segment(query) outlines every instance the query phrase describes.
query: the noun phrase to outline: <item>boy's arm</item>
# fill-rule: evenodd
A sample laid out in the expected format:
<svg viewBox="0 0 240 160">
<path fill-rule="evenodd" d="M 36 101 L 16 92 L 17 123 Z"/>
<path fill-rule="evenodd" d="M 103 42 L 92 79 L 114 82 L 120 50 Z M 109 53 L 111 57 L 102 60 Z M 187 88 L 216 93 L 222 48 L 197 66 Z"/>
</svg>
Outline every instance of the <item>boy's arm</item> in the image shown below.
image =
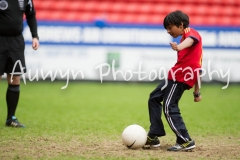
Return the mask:
<svg viewBox="0 0 240 160">
<path fill-rule="evenodd" d="M 199 83 L 201 83 L 201 79 L 199 82 L 198 84 L 198 81 L 199 80 L 197 80 L 194 87 L 194 91 L 193 94 L 194 98 L 194 102 L 198 102 L 201 101 L 202 98 L 200 92 L 200 87 L 199 89 L 200 84 Z"/>
<path fill-rule="evenodd" d="M 189 37 L 187 38 L 178 45 L 176 42 L 172 42 L 170 43 L 173 50 L 178 51 L 182 50 L 191 46 L 192 46 L 192 45 L 194 42 L 195 41 L 191 38 Z"/>
</svg>

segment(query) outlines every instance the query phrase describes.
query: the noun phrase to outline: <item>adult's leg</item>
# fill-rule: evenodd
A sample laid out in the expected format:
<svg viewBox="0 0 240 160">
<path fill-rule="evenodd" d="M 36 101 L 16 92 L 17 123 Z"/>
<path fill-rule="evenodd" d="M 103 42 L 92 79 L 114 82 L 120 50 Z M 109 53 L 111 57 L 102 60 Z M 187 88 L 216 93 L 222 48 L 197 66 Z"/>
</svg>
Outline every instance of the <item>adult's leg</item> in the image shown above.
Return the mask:
<svg viewBox="0 0 240 160">
<path fill-rule="evenodd" d="M 7 114 L 7 120 L 11 119 L 13 119 L 11 118 L 15 116 L 15 114 L 17 108 L 20 92 L 20 76 L 12 76 L 11 78 L 11 74 L 8 74 L 7 76 L 8 84 L 8 88 L 6 94 L 6 99 L 8 111 Z"/>
<path fill-rule="evenodd" d="M 4 43 L 6 47 L 0 52 L 0 59 L 3 64 L 1 63 L 0 68 L 0 74 L 5 73 L 7 73 L 7 76 L 8 86 L 6 94 L 7 110 L 7 117 L 6 126 L 19 127 L 25 127 L 16 119 L 15 114 L 19 98 L 20 88 L 19 89 L 20 81 L 20 75 L 13 74 L 13 76 L 12 77 L 10 73 L 18 73 L 22 71 L 22 67 L 24 67 L 23 71 L 25 72 L 26 71 L 24 52 L 25 47 L 24 40 L 22 35 L 18 35 L 20 36 L 0 36 L 0 42 Z M 23 65 L 14 65 L 19 61 Z"/>
</svg>

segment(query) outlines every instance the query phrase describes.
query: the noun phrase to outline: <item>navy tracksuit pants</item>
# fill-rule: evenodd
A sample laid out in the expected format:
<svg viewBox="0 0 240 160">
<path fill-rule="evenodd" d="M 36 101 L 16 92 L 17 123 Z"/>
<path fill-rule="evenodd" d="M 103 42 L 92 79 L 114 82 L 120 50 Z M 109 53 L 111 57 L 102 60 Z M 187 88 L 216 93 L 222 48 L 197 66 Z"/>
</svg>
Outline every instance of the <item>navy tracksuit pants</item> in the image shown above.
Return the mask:
<svg viewBox="0 0 240 160">
<path fill-rule="evenodd" d="M 164 114 L 167 121 L 172 130 L 175 134 L 177 138 L 176 142 L 180 144 L 184 143 L 190 140 L 191 139 L 189 135 L 186 127 L 182 117 L 181 116 L 180 110 L 178 106 L 178 103 L 183 93 L 186 89 L 189 89 L 189 86 L 185 83 L 168 80 L 167 87 L 164 81 L 151 93 L 148 101 L 148 105 L 150 121 L 150 129 L 149 134 L 152 134 L 158 136 L 165 136 L 166 134 L 165 132 L 163 123 L 161 119 L 162 111 L 164 111 Z"/>
</svg>

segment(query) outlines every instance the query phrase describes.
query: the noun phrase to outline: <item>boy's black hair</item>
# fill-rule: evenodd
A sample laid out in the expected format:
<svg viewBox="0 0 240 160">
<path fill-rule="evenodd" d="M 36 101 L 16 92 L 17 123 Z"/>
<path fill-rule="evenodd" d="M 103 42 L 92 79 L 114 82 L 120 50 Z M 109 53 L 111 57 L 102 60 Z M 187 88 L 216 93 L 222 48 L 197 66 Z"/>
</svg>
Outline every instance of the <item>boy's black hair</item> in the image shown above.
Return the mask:
<svg viewBox="0 0 240 160">
<path fill-rule="evenodd" d="M 176 25 L 178 28 L 182 23 L 184 28 L 184 29 L 188 27 L 189 23 L 189 19 L 188 15 L 179 10 L 172 12 L 167 15 L 164 19 L 164 26 L 165 30 L 169 25 Z"/>
</svg>

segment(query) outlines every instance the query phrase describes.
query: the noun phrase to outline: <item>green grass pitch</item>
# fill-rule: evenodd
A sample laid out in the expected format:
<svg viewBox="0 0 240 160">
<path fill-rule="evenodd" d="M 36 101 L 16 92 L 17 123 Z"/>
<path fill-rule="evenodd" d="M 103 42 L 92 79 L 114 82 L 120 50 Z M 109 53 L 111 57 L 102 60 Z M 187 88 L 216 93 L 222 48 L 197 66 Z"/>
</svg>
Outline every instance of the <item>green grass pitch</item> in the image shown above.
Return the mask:
<svg viewBox="0 0 240 160">
<path fill-rule="evenodd" d="M 130 151 L 121 145 L 121 134 L 124 128 L 131 124 L 138 124 L 144 127 L 148 132 L 149 122 L 147 102 L 150 92 L 159 84 L 154 82 L 144 83 L 130 83 L 108 82 L 83 82 L 71 81 L 66 89 L 62 90 L 61 87 L 66 83 L 61 81 L 51 82 L 46 81 L 40 82 L 28 82 L 26 84 L 21 83 L 21 91 L 19 104 L 17 109 L 16 116 L 20 121 L 26 125 L 26 129 L 15 129 L 4 126 L 7 111 L 5 97 L 7 86 L 6 80 L 1 80 L 0 85 L 0 159 L 135 159 L 139 159 L 135 154 L 140 155 L 145 159 L 157 159 L 162 155 L 167 156 L 166 159 L 175 159 L 177 156 L 161 151 L 162 154 L 156 157 L 154 151 L 147 152 L 142 150 Z M 223 84 L 212 84 L 202 84 L 201 92 L 203 99 L 200 103 L 193 102 L 192 90 L 185 92 L 179 104 L 183 118 L 192 137 L 197 137 L 199 143 L 205 143 L 204 140 L 209 137 L 232 137 L 239 147 L 240 141 L 240 102 L 239 97 L 240 85 L 231 84 L 227 89 L 222 90 Z M 167 134 L 161 142 L 171 145 L 175 143 L 175 138 L 164 117 L 163 118 Z M 209 159 L 208 158 L 199 156 L 198 159 Z M 184 154 L 183 158 L 188 158 L 188 155 Z M 240 158 L 238 153 L 234 158 Z"/>
</svg>

